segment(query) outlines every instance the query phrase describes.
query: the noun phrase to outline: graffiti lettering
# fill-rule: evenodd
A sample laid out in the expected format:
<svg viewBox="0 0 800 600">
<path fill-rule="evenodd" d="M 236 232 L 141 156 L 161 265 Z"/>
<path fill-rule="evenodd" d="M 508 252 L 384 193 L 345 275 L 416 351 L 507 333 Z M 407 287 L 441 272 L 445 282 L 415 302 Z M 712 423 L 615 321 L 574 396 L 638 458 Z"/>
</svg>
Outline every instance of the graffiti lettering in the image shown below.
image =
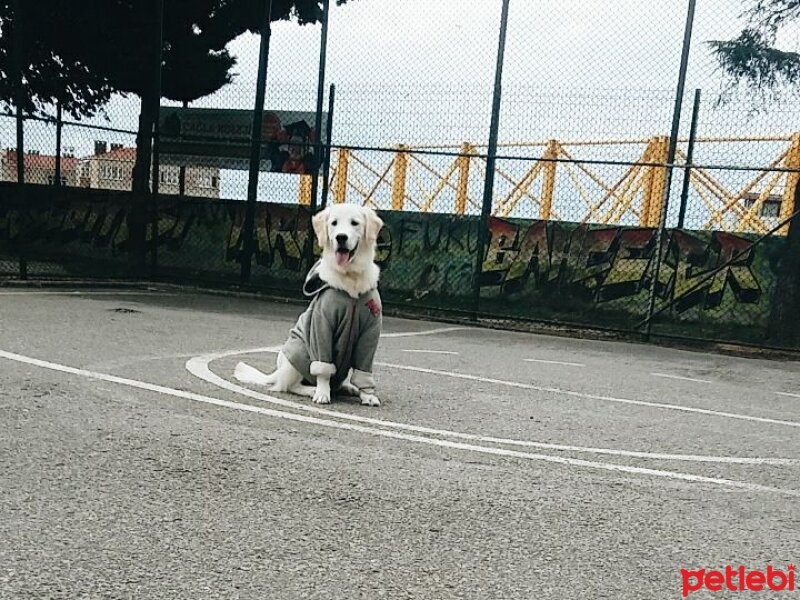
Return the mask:
<svg viewBox="0 0 800 600">
<path fill-rule="evenodd" d="M 682 231 L 673 231 L 664 260 L 666 279 L 665 289 L 659 290 L 662 297 L 675 299 L 677 313 L 698 305 L 708 309 L 721 307 L 726 289 L 731 289 L 734 301 L 741 303 L 757 303 L 761 296 L 761 288 L 751 268 L 755 254 L 748 240 L 722 232 L 713 232 L 710 242 L 706 243 Z M 728 266 L 722 267 L 740 252 L 744 253 Z"/>
<path fill-rule="evenodd" d="M 574 292 L 588 300 L 595 299 L 599 300 L 605 279 L 610 271 L 614 257 L 615 243 L 619 232 L 617 228 L 586 230 L 583 241 L 580 258 L 573 267 L 573 272 L 570 277 L 570 286 Z"/>
<path fill-rule="evenodd" d="M 591 229 L 585 224 L 576 226 L 570 233 L 562 224 L 542 220 L 521 224 L 492 217 L 490 221 L 490 239 L 481 275 L 481 286 L 499 287 L 503 294 L 510 295 L 529 290 L 558 288 L 563 293 L 571 293 L 588 300 L 600 303 L 633 297 L 649 289 L 655 251 L 656 233 L 653 229 L 614 227 Z M 723 232 L 714 232 L 707 241 L 683 231 L 675 230 L 664 244 L 664 257 L 656 291 L 663 300 L 674 300 L 677 313 L 699 305 L 706 309 L 720 307 L 728 289 L 731 293 L 731 302 L 757 303 L 761 296 L 761 288 L 751 267 L 755 254 L 747 239 Z M 744 249 L 744 254 L 729 266 L 719 268 Z"/>
<path fill-rule="evenodd" d="M 267 204 L 259 204 L 256 208 L 254 234 L 254 254 L 256 264 L 267 268 L 283 269 L 295 272 L 305 272 L 310 268 L 309 259 L 314 260 L 322 254 L 311 227 L 310 212 L 303 207 L 296 207 Z M 245 206 L 240 206 L 231 217 L 231 226 L 226 245 L 226 260 L 230 262 L 241 262 L 244 241 L 242 236 L 245 212 Z M 392 251 L 392 236 L 388 228 L 383 228 L 378 237 L 376 255 L 376 261 L 380 266 L 387 263 Z M 308 244 L 312 244 L 311 255 L 309 258 Z"/>
<path fill-rule="evenodd" d="M 490 218 L 486 248 L 478 281 L 486 298 L 502 298 L 523 315 L 529 306 L 542 310 L 562 305 L 629 311 L 633 305 L 640 315 L 649 298 L 656 257 L 657 236 L 655 229 Z M 770 281 L 774 276 L 774 264 L 747 237 L 721 232 L 666 231 L 655 292 L 661 302 L 672 302 L 671 314 L 687 320 L 697 309 L 716 319 L 730 319 L 732 307 L 758 304 L 758 315 L 768 314 Z M 386 224 L 379 235 L 375 260 L 382 266 L 381 289 L 398 297 L 471 306 L 479 225 L 478 218 L 396 212 L 382 214 Z M 134 204 L 130 196 L 117 193 L 87 195 L 86 190 L 64 189 L 56 201 L 44 194 L 23 208 L 0 203 L 0 243 L 19 243 L 51 249 L 55 245 L 86 244 L 112 255 L 128 252 L 130 244 L 128 224 Z M 156 227 L 147 226 L 147 244 L 216 264 L 208 268 L 225 270 L 225 264 L 242 262 L 245 203 L 165 197 L 159 200 Z M 319 254 L 311 226 L 308 207 L 257 203 L 254 224 L 254 272 L 294 281 L 302 277 Z M 174 255 L 171 264 L 180 265 L 180 255 Z M 753 320 L 745 314 L 743 323 Z"/>
<path fill-rule="evenodd" d="M 645 229 L 623 230 L 615 239 L 612 253 L 614 257 L 613 262 L 598 290 L 598 300 L 603 301 L 616 299 L 637 294 L 645 285 L 654 252 L 655 237 L 652 230 Z"/>
<path fill-rule="evenodd" d="M 77 202 L 69 204 L 53 204 L 41 211 L 11 209 L 5 212 L 0 220 L 0 236 L 11 241 L 26 243 L 41 242 L 63 244 L 74 242 L 91 244 L 97 247 L 110 247 L 115 251 L 127 236 L 127 230 L 124 226 L 126 211 L 124 205 L 114 205 L 110 203 L 86 202 Z"/>
<path fill-rule="evenodd" d="M 309 237 L 311 232 L 310 219 L 310 212 L 304 208 L 294 209 L 290 207 L 278 206 L 268 206 L 262 204 L 256 214 L 255 227 L 255 254 L 256 264 L 267 267 L 285 268 L 292 271 L 299 271 L 304 269 L 307 263 L 306 257 L 308 251 L 307 244 L 312 241 Z M 280 258 L 280 264 L 276 263 L 276 258 Z"/>
</svg>

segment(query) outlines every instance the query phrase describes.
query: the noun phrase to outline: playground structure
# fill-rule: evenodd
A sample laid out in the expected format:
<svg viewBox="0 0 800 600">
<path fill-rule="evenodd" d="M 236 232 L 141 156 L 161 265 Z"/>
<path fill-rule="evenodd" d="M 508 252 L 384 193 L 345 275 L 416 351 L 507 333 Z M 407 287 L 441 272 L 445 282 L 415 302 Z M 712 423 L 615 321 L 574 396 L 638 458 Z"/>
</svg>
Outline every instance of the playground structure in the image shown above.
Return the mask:
<svg viewBox="0 0 800 600">
<path fill-rule="evenodd" d="M 496 183 L 492 214 L 502 217 L 522 216 L 539 219 L 657 227 L 662 217 L 663 200 L 668 182 L 668 136 L 656 136 L 644 139 L 518 142 L 500 145 L 495 170 Z M 681 192 L 677 174 L 672 178 L 671 195 L 692 196 L 693 228 L 738 232 L 765 233 L 794 211 L 793 190 L 800 176 L 800 133 L 755 137 L 703 137 L 677 140 L 675 170 L 688 174 L 688 183 Z M 332 203 L 356 202 L 379 209 L 450 213 L 459 215 L 479 213 L 486 166 L 486 146 L 466 142 L 459 146 L 398 146 L 391 152 L 341 147 L 334 149 L 329 183 Z M 746 145 L 750 154 L 756 156 L 770 155 L 767 163 L 759 169 L 733 169 L 739 176 L 725 181 L 716 171 L 719 163 L 706 164 L 690 157 L 737 145 Z M 300 187 L 300 204 L 309 205 L 311 198 L 311 177 L 304 177 Z M 614 160 L 581 156 L 586 153 L 603 156 L 613 151 Z"/>
</svg>

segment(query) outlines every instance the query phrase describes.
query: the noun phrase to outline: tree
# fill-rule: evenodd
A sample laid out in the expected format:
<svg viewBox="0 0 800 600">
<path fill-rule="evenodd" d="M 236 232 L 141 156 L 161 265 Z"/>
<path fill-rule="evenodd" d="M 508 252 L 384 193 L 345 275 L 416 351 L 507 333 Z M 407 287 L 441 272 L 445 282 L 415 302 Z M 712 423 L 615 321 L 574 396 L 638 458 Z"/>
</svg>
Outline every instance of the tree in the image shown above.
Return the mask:
<svg viewBox="0 0 800 600">
<path fill-rule="evenodd" d="M 141 103 L 136 142 L 136 159 L 133 172 L 133 192 L 141 196 L 149 191 L 152 137 L 160 99 L 156 97 L 158 52 L 161 51 L 162 97 L 187 103 L 216 91 L 232 80 L 235 62 L 226 49 L 228 43 L 246 31 L 259 31 L 265 14 L 265 2 L 270 2 L 270 21 L 295 19 L 301 24 L 318 22 L 322 16 L 322 0 L 164 0 L 162 46 L 158 47 L 158 0 L 82 0 L 76 3 L 57 0 L 0 0 L 0 25 L 5 33 L 14 26 L 15 14 L 11 6 L 23 7 L 21 21 L 30 21 L 24 53 L 27 110 L 42 110 L 45 105 L 66 98 L 69 102 L 63 106 L 74 116 L 91 115 L 98 111 L 113 93 L 139 95 Z M 128 220 L 139 262 L 143 256 L 144 224 L 143 206 L 139 205 Z M 10 74 L 15 67 L 12 59 L 10 35 L 0 45 L 0 74 Z M 14 84 L 0 84 L 0 99 L 10 103 L 16 88 Z M 340 6 L 348 0 L 335 0 Z"/>
<path fill-rule="evenodd" d="M 13 5 L 24 6 L 22 20 L 26 24 L 24 52 L 27 112 L 41 112 L 60 99 L 66 111 L 75 117 L 96 114 L 114 93 L 137 95 L 142 101 L 137 136 L 136 182 L 133 191 L 146 192 L 151 150 L 150 139 L 158 108 L 155 92 L 157 2 L 153 0 L 82 0 L 76 3 L 57 0 L 0 0 L 0 102 L 13 105 L 14 92 L 12 36 L 7 34 L 15 24 Z M 227 43 L 247 31 L 259 31 L 267 0 L 166 0 L 164 4 L 162 60 L 162 97 L 188 102 L 215 92 L 232 80 L 235 62 L 226 49 Z M 322 0 L 272 0 L 271 21 L 295 19 L 302 24 L 319 22 L 322 15 Z M 335 0 L 340 6 L 348 0 Z"/>
<path fill-rule="evenodd" d="M 772 100 L 780 100 L 786 91 L 797 93 L 800 82 L 800 53 L 778 48 L 778 36 L 782 29 L 800 21 L 800 0 L 755 0 L 755 4 L 744 14 L 748 23 L 738 37 L 732 40 L 709 42 L 723 71 L 727 76 L 727 83 L 722 96 L 724 102 L 743 90 L 757 106 Z M 800 215 L 795 214 L 790 223 L 784 252 L 778 268 L 778 274 L 770 321 L 769 334 L 770 340 L 778 344 L 789 345 L 800 345 Z M 794 184 L 794 212 L 800 211 L 800 176 L 793 175 L 787 180 Z"/>
<path fill-rule="evenodd" d="M 73 53 L 63 51 L 53 52 L 53 40 L 59 36 L 62 25 L 54 11 L 51 2 L 26 2 L 22 0 L 0 0 L 0 108 L 9 109 L 16 106 L 17 63 L 15 53 L 22 53 L 24 88 L 22 111 L 28 114 L 38 114 L 47 113 L 49 108 L 60 102 L 64 111 L 75 118 L 94 115 L 107 103 L 114 91 L 103 76 L 91 71 L 86 63 Z M 15 36 L 12 29 L 20 24 L 15 11 L 24 5 L 24 16 L 22 23 L 21 48 L 14 47 Z"/>
<path fill-rule="evenodd" d="M 174 100 L 190 102 L 218 90 L 231 80 L 230 68 L 235 64 L 225 48 L 228 43 L 246 31 L 256 32 L 260 30 L 265 10 L 265 0 L 170 0 L 165 3 L 163 29 L 162 96 Z M 87 61 L 91 70 L 105 74 L 115 90 L 137 94 L 142 100 L 137 139 L 137 155 L 134 173 L 134 191 L 146 192 L 150 162 L 150 136 L 158 108 L 155 102 L 153 70 L 155 46 L 141 41 L 151 39 L 155 24 L 155 10 L 142 10 L 142 6 L 155 3 L 132 0 L 113 0 L 113 12 L 104 17 L 98 34 L 103 37 L 102 47 L 118 48 L 121 41 L 128 40 L 134 50 L 121 60 L 117 51 L 102 55 L 94 54 Z M 321 0 L 271 0 L 270 21 L 297 19 L 300 24 L 315 23 L 322 18 Z M 83 0 L 80 11 L 69 10 L 75 16 L 83 15 L 84 23 L 77 23 L 90 28 L 96 23 L 99 6 L 109 4 L 108 0 Z M 337 0 L 337 4 L 344 4 L 347 0 Z M 90 47 L 80 55 L 92 52 Z"/>
</svg>

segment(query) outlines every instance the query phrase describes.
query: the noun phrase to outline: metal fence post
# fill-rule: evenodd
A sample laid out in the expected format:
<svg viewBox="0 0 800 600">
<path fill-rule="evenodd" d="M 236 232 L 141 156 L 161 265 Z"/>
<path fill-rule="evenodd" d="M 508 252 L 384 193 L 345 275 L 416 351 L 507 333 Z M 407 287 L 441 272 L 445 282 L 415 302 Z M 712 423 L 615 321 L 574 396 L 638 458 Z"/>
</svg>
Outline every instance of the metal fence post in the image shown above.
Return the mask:
<svg viewBox="0 0 800 600">
<path fill-rule="evenodd" d="M 677 227 L 679 229 L 683 229 L 685 220 L 690 182 L 691 172 L 696 136 L 697 125 L 701 95 L 701 89 L 695 89 L 691 122 L 686 159 L 686 165 L 684 169 L 684 175 L 681 196 Z"/>
<path fill-rule="evenodd" d="M 487 244 L 489 221 L 493 204 L 493 195 L 495 168 L 497 150 L 502 92 L 502 77 L 508 22 L 510 0 L 503 0 L 500 27 L 493 94 L 492 111 L 486 165 L 486 171 L 482 209 L 479 225 L 478 238 L 478 247 L 476 253 L 473 281 L 473 319 L 477 321 L 480 305 L 481 277 L 485 250 Z"/>
<path fill-rule="evenodd" d="M 58 100 L 56 106 L 56 139 L 55 162 L 54 186 L 58 187 L 61 185 L 62 163 L 62 130 L 63 126 L 62 113 L 62 104 L 60 100 Z"/>
<path fill-rule="evenodd" d="M 311 200 L 310 207 L 312 214 L 316 211 L 318 204 L 317 200 L 319 183 L 320 168 L 322 164 L 321 158 L 322 150 L 321 138 L 322 120 L 322 113 L 324 97 L 324 90 L 327 55 L 327 42 L 330 4 L 330 0 L 323 0 L 319 66 L 315 124 L 315 143 L 314 147 L 313 176 L 311 184 Z"/>
<path fill-rule="evenodd" d="M 659 283 L 662 249 L 668 209 L 672 174 L 676 151 L 688 64 L 689 55 L 696 4 L 696 0 L 689 0 L 686 19 L 677 87 L 673 115 L 672 126 L 668 149 L 666 182 L 663 196 L 655 249 L 653 275 L 651 279 L 645 335 L 645 339 L 649 340 L 652 329 L 652 318 L 654 314 L 657 289 Z"/>
<path fill-rule="evenodd" d="M 22 0 L 14 0 L 13 8 L 14 12 L 13 35 L 14 49 L 13 56 L 14 60 L 15 86 L 16 154 L 17 193 L 20 210 L 29 210 L 25 201 L 25 162 L 24 139 L 24 122 L 23 107 L 25 98 L 23 84 L 23 34 Z M 22 280 L 27 279 L 27 260 L 24 249 L 24 231 L 19 231 L 20 243 L 18 247 L 19 275 Z"/>
<path fill-rule="evenodd" d="M 242 235 L 243 243 L 241 274 L 242 283 L 249 283 L 251 272 L 251 261 L 254 248 L 254 235 L 255 217 L 260 167 L 260 155 L 262 139 L 262 128 L 269 49 L 271 33 L 271 26 L 272 0 L 264 0 L 264 13 L 260 31 L 260 44 L 256 91 L 251 130 L 251 143 L 248 182 L 248 190 Z"/>
<path fill-rule="evenodd" d="M 154 87 L 153 93 L 155 102 L 155 111 L 153 127 L 152 189 L 151 216 L 151 277 L 156 275 L 159 235 L 159 202 L 158 204 L 160 177 L 160 107 L 162 83 L 163 30 L 164 0 L 156 0 L 155 54 Z"/>
<path fill-rule="evenodd" d="M 326 129 L 326 142 L 324 149 L 322 195 L 320 208 L 325 208 L 327 204 L 329 192 L 330 163 L 331 159 L 332 141 L 332 132 L 335 101 L 335 85 L 331 84 L 329 90 L 328 119 Z"/>
<path fill-rule="evenodd" d="M 186 178 L 186 164 L 181 164 L 179 168 L 179 187 L 178 196 L 185 196 Z M 181 104 L 184 109 L 188 108 L 189 102 L 184 100 Z"/>
<path fill-rule="evenodd" d="M 13 35 L 13 41 L 14 47 L 13 52 L 15 79 L 15 104 L 16 134 L 17 184 L 25 184 L 24 121 L 23 108 L 25 96 L 24 97 L 23 76 L 24 62 L 22 57 L 23 49 L 23 30 L 22 0 L 14 0 L 13 7 L 14 12 Z"/>
</svg>

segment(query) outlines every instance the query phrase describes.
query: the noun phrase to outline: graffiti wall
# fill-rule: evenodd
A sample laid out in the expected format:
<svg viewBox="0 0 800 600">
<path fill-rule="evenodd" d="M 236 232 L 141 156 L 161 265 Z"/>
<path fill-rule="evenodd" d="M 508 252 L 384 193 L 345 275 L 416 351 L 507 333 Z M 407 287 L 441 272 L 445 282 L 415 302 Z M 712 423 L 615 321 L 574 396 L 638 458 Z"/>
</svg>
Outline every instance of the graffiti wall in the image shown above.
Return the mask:
<svg viewBox="0 0 800 600">
<path fill-rule="evenodd" d="M 481 313 L 629 328 L 646 313 L 655 272 L 657 233 L 654 229 L 491 218 L 487 246 L 480 262 Z M 664 235 L 655 292 L 657 308 L 669 305 L 663 316 L 676 322 L 763 326 L 769 314 L 777 263 L 784 241 L 777 237 L 751 248 L 751 237 L 727 233 L 668 230 Z M 381 213 L 386 225 L 380 234 L 377 258 L 383 269 L 381 287 L 386 299 L 397 304 L 444 309 L 473 310 L 473 283 L 477 257 L 479 220 L 475 217 L 397 212 Z M 128 223 L 132 200 L 129 195 L 111 192 L 88 195 L 84 190 L 66 190 L 57 199 L 32 197 L 24 210 L 0 199 L 0 261 L 23 248 L 28 256 L 67 271 L 81 267 L 80 259 L 123 271 L 130 238 Z M 147 244 L 157 252 L 158 273 L 237 280 L 244 251 L 244 203 L 167 197 L 159 203 L 155 231 L 148 226 Z M 315 244 L 306 207 L 260 203 L 256 206 L 252 284 L 295 294 L 318 250 Z"/>
<path fill-rule="evenodd" d="M 129 249 L 129 238 L 127 224 L 127 203 L 123 195 L 112 192 L 104 196 L 75 196 L 59 201 L 36 193 L 36 188 L 22 199 L 13 194 L 5 194 L 11 188 L 5 186 L 0 189 L 0 264 L 16 264 L 18 255 L 23 255 L 30 264 L 30 275 L 81 275 L 85 264 L 101 260 L 110 276 L 117 270 L 124 271 L 125 256 Z"/>
<path fill-rule="evenodd" d="M 652 229 L 536 221 L 510 221 L 492 219 L 490 224 L 491 238 L 481 274 L 482 289 L 491 291 L 492 296 L 523 304 L 550 300 L 574 310 L 596 312 L 644 314 L 649 300 L 657 246 L 657 231 Z M 783 241 L 777 237 L 751 248 L 752 237 L 722 232 L 667 230 L 662 241 L 661 261 L 656 284 L 656 308 L 670 305 L 669 315 L 679 319 L 721 320 L 731 323 L 754 324 L 768 318 L 777 264 Z"/>
</svg>

